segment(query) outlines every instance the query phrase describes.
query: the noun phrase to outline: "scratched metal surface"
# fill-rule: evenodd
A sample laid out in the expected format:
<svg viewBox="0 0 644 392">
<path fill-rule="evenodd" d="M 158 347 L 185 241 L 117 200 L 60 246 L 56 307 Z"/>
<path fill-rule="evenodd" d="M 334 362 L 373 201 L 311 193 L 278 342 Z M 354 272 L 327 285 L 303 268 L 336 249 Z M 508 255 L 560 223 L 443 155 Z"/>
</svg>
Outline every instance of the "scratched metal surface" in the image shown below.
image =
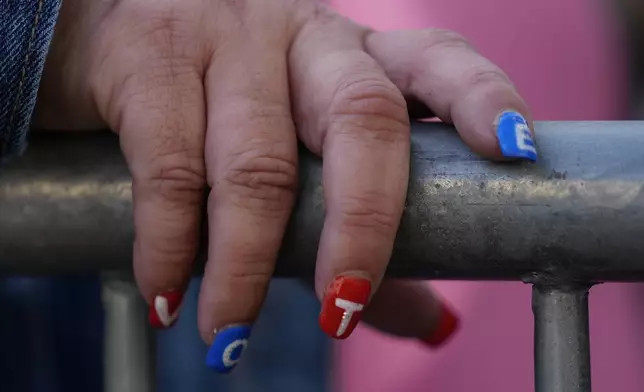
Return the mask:
<svg viewBox="0 0 644 392">
<path fill-rule="evenodd" d="M 452 128 L 439 124 L 413 124 L 412 173 L 407 204 L 389 271 L 389 275 L 409 278 L 526 280 L 559 278 L 588 281 L 644 281 L 644 122 L 557 122 L 537 124 L 537 138 L 540 154 L 539 163 L 491 163 L 477 157 L 464 146 Z M 130 270 L 132 230 L 129 174 L 119 152 L 116 137 L 107 133 L 78 134 L 34 136 L 27 155 L 0 170 L 0 273 L 55 274 L 79 273 L 101 269 Z M 277 274 L 283 276 L 309 276 L 313 273 L 318 241 L 324 215 L 320 161 L 306 152 L 301 155 L 300 197 L 279 260 Z"/>
</svg>

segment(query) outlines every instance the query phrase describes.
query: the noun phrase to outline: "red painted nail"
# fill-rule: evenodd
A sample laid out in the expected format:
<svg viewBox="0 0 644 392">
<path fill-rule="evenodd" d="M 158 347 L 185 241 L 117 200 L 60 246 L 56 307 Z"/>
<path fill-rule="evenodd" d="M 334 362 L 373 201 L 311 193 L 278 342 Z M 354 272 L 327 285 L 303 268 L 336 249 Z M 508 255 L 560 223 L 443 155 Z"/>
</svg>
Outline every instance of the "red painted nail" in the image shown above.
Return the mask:
<svg viewBox="0 0 644 392">
<path fill-rule="evenodd" d="M 149 308 L 149 324 L 156 328 L 168 328 L 175 322 L 178 317 L 181 304 L 182 303 L 183 293 L 178 291 L 171 291 L 159 294 L 155 297 L 153 302 Z"/>
<path fill-rule="evenodd" d="M 458 317 L 446 304 L 442 303 L 440 311 L 441 312 L 437 327 L 432 332 L 428 337 L 422 339 L 423 342 L 431 347 L 436 348 L 442 345 L 459 329 L 460 321 Z"/>
<path fill-rule="evenodd" d="M 322 307 L 319 319 L 319 323 L 322 330 L 331 337 L 338 339 L 345 339 L 351 334 L 359 321 L 362 311 L 370 296 L 371 290 L 371 284 L 369 280 L 353 276 L 339 276 L 328 286 L 322 303 Z"/>
</svg>

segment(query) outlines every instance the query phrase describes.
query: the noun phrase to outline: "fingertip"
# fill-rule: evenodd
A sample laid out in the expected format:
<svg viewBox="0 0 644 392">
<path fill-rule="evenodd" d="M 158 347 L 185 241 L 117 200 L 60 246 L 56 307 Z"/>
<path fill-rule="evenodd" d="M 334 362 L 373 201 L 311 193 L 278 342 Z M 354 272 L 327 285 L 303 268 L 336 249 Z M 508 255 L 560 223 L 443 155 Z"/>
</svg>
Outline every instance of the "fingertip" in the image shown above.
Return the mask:
<svg viewBox="0 0 644 392">
<path fill-rule="evenodd" d="M 134 274 L 139 287 L 148 305 L 148 322 L 152 327 L 163 329 L 173 326 L 178 319 L 185 291 L 189 283 L 191 270 L 198 248 L 200 207 L 190 201 L 178 206 L 157 192 L 153 192 L 150 188 L 139 185 L 140 192 L 136 193 L 134 200 L 134 214 L 136 233 L 133 258 Z"/>
<path fill-rule="evenodd" d="M 183 301 L 183 291 L 171 290 L 169 291 L 157 294 L 149 305 L 148 319 L 149 323 L 153 328 L 164 329 L 172 327 L 178 319 Z"/>
<path fill-rule="evenodd" d="M 433 292 L 425 282 L 385 279 L 372 299 L 364 317 L 365 321 L 380 331 L 399 337 L 413 339 L 431 348 L 441 347 L 456 334 L 460 327 L 460 316 L 449 303 Z"/>
<path fill-rule="evenodd" d="M 433 29 L 428 30 L 373 33 L 367 42 L 367 49 L 385 70 L 387 74 L 405 96 L 417 99 L 444 121 L 454 125 L 466 144 L 477 154 L 488 159 L 499 160 L 523 159 L 535 162 L 537 155 L 534 138 L 530 132 L 531 117 L 528 106 L 506 73 L 497 66 L 477 53 L 463 37 L 450 31 Z"/>
<path fill-rule="evenodd" d="M 321 309 L 319 317 L 319 325 L 322 331 L 332 338 L 342 340 L 349 337 L 359 322 L 363 311 L 371 295 L 372 287 L 372 282 L 361 274 L 355 274 L 347 273 L 336 277 L 328 286 L 323 296 Z"/>
<path fill-rule="evenodd" d="M 212 342 L 207 352 L 205 360 L 206 366 L 219 373 L 225 374 L 230 372 L 236 367 L 248 345 L 251 333 L 251 326 L 247 324 L 233 324 L 214 331 Z"/>
<path fill-rule="evenodd" d="M 437 348 L 442 346 L 448 342 L 458 331 L 460 328 L 461 323 L 460 318 L 456 312 L 446 302 L 441 302 L 437 323 L 428 335 L 420 339 L 424 344 L 431 348 Z"/>
<path fill-rule="evenodd" d="M 497 117 L 494 122 L 495 128 L 500 150 L 502 154 L 505 158 L 516 159 L 523 159 L 532 161 L 536 161 L 538 156 L 536 144 L 529 126 L 524 116 L 517 111 L 511 110 L 503 110 Z"/>
<path fill-rule="evenodd" d="M 472 92 L 452 106 L 452 119 L 454 125 L 464 141 L 473 152 L 487 159 L 498 161 L 525 160 L 535 162 L 538 155 L 536 143 L 531 128 L 532 121 L 529 109 L 523 100 L 515 90 L 500 85 L 495 88 L 482 89 L 477 92 Z"/>
</svg>

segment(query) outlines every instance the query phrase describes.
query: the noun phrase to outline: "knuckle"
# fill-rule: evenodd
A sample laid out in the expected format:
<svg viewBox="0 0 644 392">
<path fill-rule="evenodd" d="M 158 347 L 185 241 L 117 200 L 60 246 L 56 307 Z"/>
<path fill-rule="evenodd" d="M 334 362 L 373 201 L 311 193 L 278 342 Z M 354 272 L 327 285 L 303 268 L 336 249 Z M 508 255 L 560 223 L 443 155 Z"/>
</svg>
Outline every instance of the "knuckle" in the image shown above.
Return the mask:
<svg viewBox="0 0 644 392">
<path fill-rule="evenodd" d="M 388 80 L 378 77 L 367 77 L 345 83 L 341 83 L 333 95 L 329 111 L 329 123 L 336 125 L 335 129 L 339 132 L 364 135 L 365 134 L 383 142 L 401 142 L 409 137 L 409 122 L 405 100 L 400 91 Z"/>
<path fill-rule="evenodd" d="M 248 143 L 249 148 L 230 157 L 223 179 L 223 184 L 214 184 L 213 188 L 218 189 L 223 185 L 222 192 L 226 192 L 231 201 L 238 206 L 262 214 L 282 213 L 290 209 L 297 187 L 297 166 L 295 160 L 278 153 L 266 146 L 271 144 L 258 142 L 256 143 Z"/>
<path fill-rule="evenodd" d="M 400 222 L 401 212 L 395 205 L 391 203 L 391 199 L 385 194 L 377 192 L 372 192 L 347 198 L 338 204 L 340 220 L 341 218 L 340 227 L 349 232 L 353 232 L 357 229 L 361 232 L 367 230 L 372 233 L 388 238 L 395 234 Z"/>
<path fill-rule="evenodd" d="M 120 2 L 116 11 L 111 13 L 107 18 L 108 22 L 104 29 L 113 29 L 117 23 L 120 32 L 109 34 L 115 42 L 105 42 L 112 47 L 116 42 L 120 48 L 124 45 L 127 49 L 132 50 L 133 57 L 148 57 L 161 60 L 170 59 L 188 61 L 196 64 L 203 53 L 205 47 L 202 39 L 200 39 L 203 34 L 203 15 L 199 13 L 199 8 L 194 6 L 187 6 L 178 1 L 171 0 L 160 2 Z"/>
<path fill-rule="evenodd" d="M 202 160 L 197 157 L 192 159 L 186 151 L 175 151 L 169 152 L 157 152 L 154 159 L 150 161 L 149 175 L 137 175 L 133 173 L 134 181 L 140 183 L 151 191 L 160 196 L 167 202 L 181 204 L 182 206 L 201 203 L 206 182 L 205 179 L 205 169 Z"/>
<path fill-rule="evenodd" d="M 508 76 L 501 70 L 491 65 L 488 67 L 478 67 L 472 71 L 471 75 L 467 79 L 467 90 L 471 90 L 483 88 L 493 88 L 501 86 L 513 86 L 513 85 Z"/>
<path fill-rule="evenodd" d="M 174 38 L 183 38 L 189 27 L 195 24 L 187 23 L 188 11 L 190 8 L 180 6 L 172 2 L 140 2 L 132 4 L 128 4 L 130 17 L 133 17 L 132 22 L 138 21 L 137 25 L 142 37 L 149 37 L 155 39 L 159 39 L 163 42 L 169 43 Z M 135 15 L 141 16 L 145 15 L 147 18 L 135 19 Z"/>
<path fill-rule="evenodd" d="M 267 133 L 274 129 L 293 129 L 293 124 L 289 106 L 285 104 L 283 97 L 274 95 L 266 91 L 253 91 L 250 95 L 247 90 L 243 90 L 231 93 L 228 98 L 227 102 L 223 103 L 220 110 L 225 110 L 225 115 L 214 119 L 211 123 L 216 128 L 236 129 L 239 130 Z M 251 140 L 250 144 L 260 145 L 270 143 L 268 140 Z"/>
<path fill-rule="evenodd" d="M 250 244 L 239 244 L 233 251 L 236 256 L 236 262 L 231 264 L 227 274 L 229 278 L 233 280 L 235 285 L 242 283 L 248 287 L 260 287 L 264 285 L 271 279 L 273 271 L 273 264 L 268 256 L 271 254 L 264 249 L 258 249 Z"/>
<path fill-rule="evenodd" d="M 441 29 L 425 29 L 422 34 L 425 35 L 420 39 L 424 46 L 423 50 L 432 52 L 445 50 L 460 49 L 473 50 L 473 47 L 467 39 L 458 33 L 451 30 Z"/>
<path fill-rule="evenodd" d="M 513 86 L 508 76 L 499 68 L 487 59 L 480 57 L 475 66 L 471 67 L 467 71 L 462 78 L 465 91 L 469 91 L 479 88 L 488 88 L 498 86 Z M 450 30 L 436 29 L 428 29 L 423 32 L 424 36 L 422 40 L 423 44 L 422 50 L 429 56 L 435 56 L 439 55 L 443 52 L 464 51 L 475 53 L 477 52 L 467 39 L 455 32 Z"/>
</svg>

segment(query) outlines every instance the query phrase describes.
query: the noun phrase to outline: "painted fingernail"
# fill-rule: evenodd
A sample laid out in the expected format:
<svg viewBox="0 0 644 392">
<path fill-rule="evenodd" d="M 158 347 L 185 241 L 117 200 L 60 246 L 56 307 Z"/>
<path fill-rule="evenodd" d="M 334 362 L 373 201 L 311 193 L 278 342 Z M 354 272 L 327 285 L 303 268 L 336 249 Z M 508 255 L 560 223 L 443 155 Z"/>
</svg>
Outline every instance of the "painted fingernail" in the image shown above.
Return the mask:
<svg viewBox="0 0 644 392">
<path fill-rule="evenodd" d="M 179 291 L 170 291 L 157 295 L 149 308 L 149 316 L 148 316 L 150 325 L 156 328 L 168 328 L 177 320 L 182 302 L 183 297 L 183 293 Z"/>
<path fill-rule="evenodd" d="M 452 335 L 458 330 L 460 323 L 458 316 L 451 310 L 449 306 L 442 302 L 440 309 L 440 313 L 437 327 L 425 338 L 421 341 L 433 348 L 437 348 L 447 342 Z"/>
<path fill-rule="evenodd" d="M 250 336 L 251 327 L 247 325 L 231 325 L 215 331 L 214 339 L 206 355 L 206 365 L 210 368 L 220 373 L 228 373 L 236 366 L 248 344 L 248 340 Z"/>
<path fill-rule="evenodd" d="M 362 311 L 370 296 L 371 290 L 371 284 L 369 280 L 359 277 L 346 275 L 337 277 L 328 287 L 323 298 L 321 312 L 319 318 L 319 325 L 324 332 L 335 339 L 345 339 L 352 333 L 359 321 Z"/>
<path fill-rule="evenodd" d="M 500 114 L 496 122 L 497 134 L 500 148 L 503 156 L 510 158 L 516 158 L 527 159 L 533 161 L 537 161 L 537 151 L 535 143 L 527 122 L 523 116 L 517 112 L 507 111 Z"/>
</svg>

